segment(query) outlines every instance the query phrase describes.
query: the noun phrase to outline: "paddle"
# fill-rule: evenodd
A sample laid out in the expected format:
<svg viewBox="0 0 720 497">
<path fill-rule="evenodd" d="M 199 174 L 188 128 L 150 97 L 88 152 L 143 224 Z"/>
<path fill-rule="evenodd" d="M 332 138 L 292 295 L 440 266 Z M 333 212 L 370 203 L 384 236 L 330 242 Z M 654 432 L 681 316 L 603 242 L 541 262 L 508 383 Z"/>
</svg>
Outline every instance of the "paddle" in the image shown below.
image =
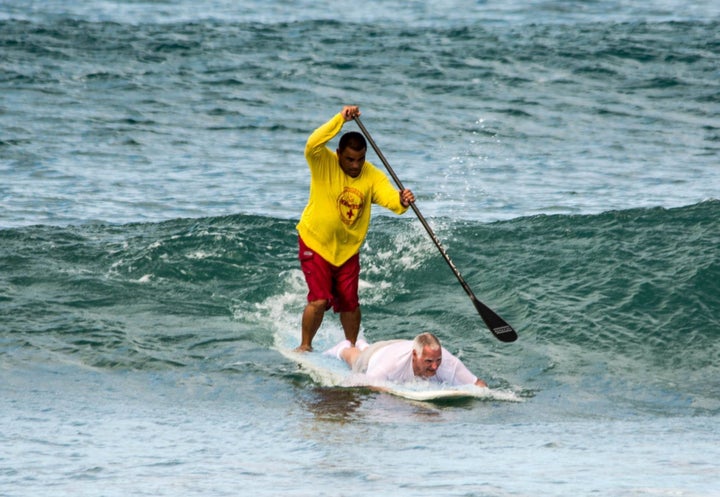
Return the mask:
<svg viewBox="0 0 720 497">
<path fill-rule="evenodd" d="M 517 335 L 514 329 L 498 315 L 494 311 L 478 300 L 450 258 L 440 241 L 416 206 L 413 201 L 410 205 L 423 226 L 468 295 L 485 323 L 495 337 L 504 342 L 512 342 L 517 339 Z M 358 117 L 353 118 L 386 168 L 397 185 L 401 190 L 405 189 L 402 183 L 395 173 L 361 121 Z"/>
</svg>

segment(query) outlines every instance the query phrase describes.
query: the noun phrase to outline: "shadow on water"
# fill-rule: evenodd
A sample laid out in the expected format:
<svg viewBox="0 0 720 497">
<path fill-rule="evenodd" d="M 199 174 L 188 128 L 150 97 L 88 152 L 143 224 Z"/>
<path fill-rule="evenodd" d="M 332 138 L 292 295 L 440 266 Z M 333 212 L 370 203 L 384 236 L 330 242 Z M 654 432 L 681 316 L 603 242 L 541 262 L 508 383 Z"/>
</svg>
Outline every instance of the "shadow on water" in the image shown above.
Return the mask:
<svg viewBox="0 0 720 497">
<path fill-rule="evenodd" d="M 343 423 L 351 421 L 358 418 L 358 411 L 361 407 L 364 400 L 370 395 L 367 391 L 363 391 L 356 389 L 342 388 L 322 387 L 318 386 L 311 389 L 302 399 L 302 403 L 314 416 L 317 420 L 338 423 Z"/>
<path fill-rule="evenodd" d="M 349 388 L 316 386 L 305 391 L 301 398 L 300 402 L 314 417 L 318 421 L 344 424 L 362 420 L 377 422 L 416 422 L 441 421 L 446 419 L 445 415 L 458 410 L 471 410 L 479 404 L 478 399 L 447 399 L 429 402 L 425 402 L 403 399 L 389 394 L 376 392 L 365 388 Z"/>
</svg>

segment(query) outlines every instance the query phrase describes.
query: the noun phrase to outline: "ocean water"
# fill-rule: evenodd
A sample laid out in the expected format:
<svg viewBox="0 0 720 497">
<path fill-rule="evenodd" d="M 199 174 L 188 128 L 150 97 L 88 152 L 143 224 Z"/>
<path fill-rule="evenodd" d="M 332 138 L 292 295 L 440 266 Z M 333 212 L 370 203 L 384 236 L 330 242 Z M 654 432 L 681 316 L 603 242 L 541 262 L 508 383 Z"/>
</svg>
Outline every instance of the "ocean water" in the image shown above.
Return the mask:
<svg viewBox="0 0 720 497">
<path fill-rule="evenodd" d="M 720 488 L 720 270 L 720 5 L 716 2 L 542 1 L 341 2 L 29 1 L 5 0 L 0 9 L 0 496 L 442 495 L 453 496 L 715 496 Z M 360 104 L 364 122 L 477 296 L 517 328 L 519 341 L 506 345 L 493 338 L 411 211 L 400 218 L 377 209 L 362 255 L 363 332 L 370 341 L 406 337 L 428 329 L 502 396 L 470 401 L 415 403 L 361 389 L 334 388 L 315 381 L 279 353 L 276 345 L 297 336 L 306 293 L 296 254 L 295 224 L 306 201 L 309 178 L 302 152 L 308 134 L 348 103 Z M 337 318 L 329 313 L 317 337 L 318 346 L 331 343 L 342 335 Z"/>
</svg>

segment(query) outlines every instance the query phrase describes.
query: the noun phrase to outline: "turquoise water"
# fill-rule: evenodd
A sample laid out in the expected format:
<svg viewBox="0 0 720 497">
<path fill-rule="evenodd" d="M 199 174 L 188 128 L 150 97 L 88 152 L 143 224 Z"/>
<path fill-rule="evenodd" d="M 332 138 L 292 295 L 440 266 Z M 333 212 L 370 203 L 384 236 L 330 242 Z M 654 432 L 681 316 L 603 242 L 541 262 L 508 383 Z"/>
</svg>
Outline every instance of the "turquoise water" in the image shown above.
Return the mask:
<svg viewBox="0 0 720 497">
<path fill-rule="evenodd" d="M 291 9 L 284 2 L 28 2 L 0 4 L 0 480 L 2 495 L 399 495 L 518 496 L 559 495 L 715 495 L 718 486 L 720 379 L 720 264 L 718 19 L 716 3 L 519 2 L 351 3 L 300 2 Z M 309 181 L 302 151 L 308 133 L 348 102 L 359 102 L 369 129 L 477 296 L 518 329 L 519 341 L 506 345 L 494 339 L 412 213 L 399 218 L 377 211 L 362 255 L 363 329 L 369 340 L 405 338 L 429 329 L 494 389 L 513 392 L 520 402 L 489 400 L 419 404 L 360 389 L 325 388 L 276 351 L 276 342 L 298 332 L 306 291 L 296 258 L 294 225 L 305 203 Z M 328 315 L 317 340 L 330 343 L 342 333 L 335 316 Z"/>
</svg>

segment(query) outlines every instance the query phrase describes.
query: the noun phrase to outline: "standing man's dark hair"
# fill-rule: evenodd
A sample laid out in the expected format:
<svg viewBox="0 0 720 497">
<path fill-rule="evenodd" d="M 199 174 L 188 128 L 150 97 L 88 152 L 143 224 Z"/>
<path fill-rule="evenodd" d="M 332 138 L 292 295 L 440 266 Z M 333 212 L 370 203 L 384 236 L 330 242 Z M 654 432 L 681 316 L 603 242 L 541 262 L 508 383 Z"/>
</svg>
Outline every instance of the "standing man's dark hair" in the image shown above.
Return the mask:
<svg viewBox="0 0 720 497">
<path fill-rule="evenodd" d="M 342 151 L 348 147 L 354 150 L 359 152 L 367 149 L 367 144 L 364 136 L 358 132 L 352 131 L 344 134 L 339 141 L 338 150 Z"/>
</svg>

